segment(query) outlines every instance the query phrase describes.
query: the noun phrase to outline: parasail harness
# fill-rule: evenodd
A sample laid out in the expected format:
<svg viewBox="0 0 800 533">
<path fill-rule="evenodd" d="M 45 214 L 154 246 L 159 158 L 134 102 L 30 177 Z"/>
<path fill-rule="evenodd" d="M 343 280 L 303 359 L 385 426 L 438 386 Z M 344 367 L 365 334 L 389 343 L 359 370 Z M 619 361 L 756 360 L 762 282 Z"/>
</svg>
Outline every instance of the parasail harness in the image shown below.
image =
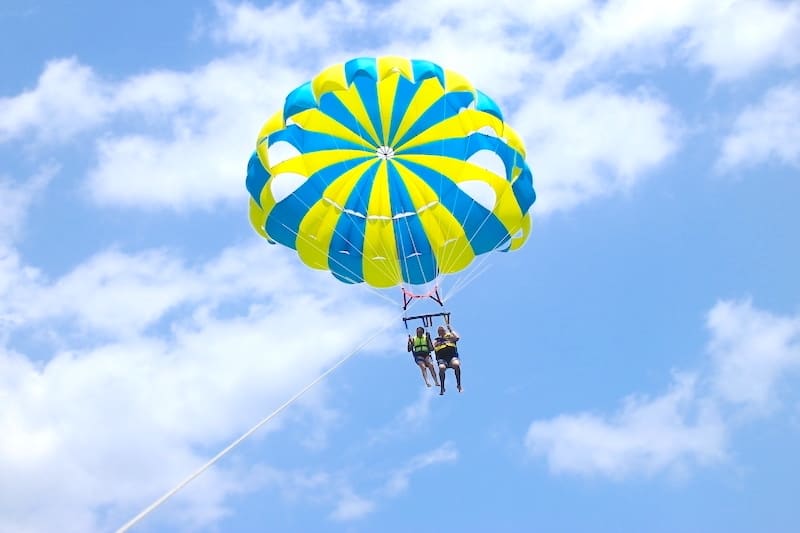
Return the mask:
<svg viewBox="0 0 800 533">
<path fill-rule="evenodd" d="M 424 294 L 415 294 L 409 291 L 405 288 L 401 287 L 403 298 L 403 321 L 407 331 L 409 330 L 408 321 L 418 320 L 422 321 L 423 326 L 428 327 L 433 327 L 433 317 L 443 317 L 445 324 L 450 325 L 450 312 L 444 311 L 436 313 L 432 313 L 409 316 L 406 315 L 408 308 L 413 301 L 419 299 L 430 299 L 439 304 L 439 306 L 444 310 L 444 302 L 439 293 L 438 285 L 429 292 Z"/>
</svg>

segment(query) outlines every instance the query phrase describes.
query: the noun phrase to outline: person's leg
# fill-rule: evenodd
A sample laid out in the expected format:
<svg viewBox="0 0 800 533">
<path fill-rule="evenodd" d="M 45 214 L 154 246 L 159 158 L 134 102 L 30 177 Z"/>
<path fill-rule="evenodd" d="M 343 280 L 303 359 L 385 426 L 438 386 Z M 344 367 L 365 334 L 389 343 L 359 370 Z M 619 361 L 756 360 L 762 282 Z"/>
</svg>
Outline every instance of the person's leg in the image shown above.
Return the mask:
<svg viewBox="0 0 800 533">
<path fill-rule="evenodd" d="M 424 382 L 427 387 L 431 387 L 431 385 L 428 380 L 427 378 L 426 369 L 424 362 L 418 362 L 417 365 L 420 369 L 422 376 Z"/>
<path fill-rule="evenodd" d="M 436 374 L 436 371 L 432 361 L 429 357 L 425 363 L 428 368 L 431 375 L 433 379 L 434 383 L 437 387 L 440 386 L 439 380 Z"/>
<path fill-rule="evenodd" d="M 455 375 L 457 384 L 457 388 L 459 392 L 462 392 L 461 377 L 460 359 L 454 357 L 451 361 L 450 365 L 454 370 Z"/>
<path fill-rule="evenodd" d="M 447 366 L 445 361 L 439 359 L 439 371 L 440 391 L 440 395 L 443 395 L 445 391 L 445 374 Z"/>
</svg>

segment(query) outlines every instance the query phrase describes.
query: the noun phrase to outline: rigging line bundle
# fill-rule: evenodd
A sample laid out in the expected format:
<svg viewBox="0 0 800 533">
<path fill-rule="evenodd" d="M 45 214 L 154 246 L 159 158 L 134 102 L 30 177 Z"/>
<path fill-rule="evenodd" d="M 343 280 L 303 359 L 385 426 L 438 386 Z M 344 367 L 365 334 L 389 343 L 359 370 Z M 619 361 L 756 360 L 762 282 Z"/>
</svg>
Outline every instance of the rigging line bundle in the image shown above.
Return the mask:
<svg viewBox="0 0 800 533">
<path fill-rule="evenodd" d="M 240 436 L 194 472 L 171 489 L 117 530 L 117 533 L 125 533 L 186 486 L 216 463 L 223 457 L 301 397 L 307 392 L 360 351 L 373 340 L 391 327 L 395 322 L 394 318 L 371 336 L 366 339 L 352 351 L 346 355 L 335 364 L 312 381 L 263 419 Z"/>
</svg>

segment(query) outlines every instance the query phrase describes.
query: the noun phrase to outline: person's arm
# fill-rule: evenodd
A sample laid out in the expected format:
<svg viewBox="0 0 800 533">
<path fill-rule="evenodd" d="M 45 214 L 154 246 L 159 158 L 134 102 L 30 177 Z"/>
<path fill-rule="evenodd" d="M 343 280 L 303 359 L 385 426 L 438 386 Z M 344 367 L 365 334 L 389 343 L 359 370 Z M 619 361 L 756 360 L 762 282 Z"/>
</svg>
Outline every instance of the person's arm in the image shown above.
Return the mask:
<svg viewBox="0 0 800 533">
<path fill-rule="evenodd" d="M 433 343 L 431 337 L 429 333 L 426 333 L 427 340 L 427 344 L 429 351 L 429 352 L 434 351 L 434 348 Z"/>
<path fill-rule="evenodd" d="M 410 352 L 412 351 L 413 347 L 413 343 L 411 335 L 409 335 L 408 338 L 407 351 Z"/>
<path fill-rule="evenodd" d="M 460 340 L 460 336 L 448 325 L 448 330 L 451 335 L 456 342 Z"/>
</svg>

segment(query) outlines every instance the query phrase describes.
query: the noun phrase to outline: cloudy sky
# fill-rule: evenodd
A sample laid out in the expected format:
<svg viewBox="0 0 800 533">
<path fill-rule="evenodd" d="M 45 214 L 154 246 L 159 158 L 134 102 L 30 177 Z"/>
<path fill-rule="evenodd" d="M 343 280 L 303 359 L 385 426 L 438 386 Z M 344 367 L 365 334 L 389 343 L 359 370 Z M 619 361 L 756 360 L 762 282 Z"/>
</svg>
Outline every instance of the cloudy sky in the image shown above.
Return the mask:
<svg viewBox="0 0 800 533">
<path fill-rule="evenodd" d="M 796 532 L 800 461 L 800 214 L 795 205 L 800 187 L 800 4 L 787 0 L 562 1 L 472 0 L 126 3 L 4 0 L 0 13 L 0 532 L 102 532 L 121 526 L 335 363 L 364 347 L 320 384 L 137 525 L 135 531 L 430 532 L 453 531 Z M 248 225 L 244 174 L 259 129 L 291 90 L 331 63 L 384 54 L 429 59 L 461 73 L 498 101 L 526 144 L 537 191 L 532 237 L 522 251 L 496 255 L 447 302 L 462 341 L 465 392 L 441 397 L 425 387 L 406 350 L 396 295 L 339 284 L 326 273 L 303 269 L 293 252 L 263 242 Z"/>
</svg>

